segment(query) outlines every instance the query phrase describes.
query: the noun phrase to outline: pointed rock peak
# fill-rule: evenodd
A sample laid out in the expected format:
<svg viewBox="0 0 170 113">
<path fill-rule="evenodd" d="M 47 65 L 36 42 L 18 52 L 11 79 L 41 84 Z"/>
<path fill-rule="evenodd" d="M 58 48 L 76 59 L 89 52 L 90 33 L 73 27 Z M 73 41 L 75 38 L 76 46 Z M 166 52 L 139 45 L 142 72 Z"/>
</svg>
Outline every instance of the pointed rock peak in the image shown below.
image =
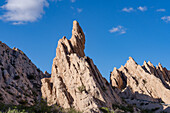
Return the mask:
<svg viewBox="0 0 170 113">
<path fill-rule="evenodd" d="M 145 61 L 144 60 L 143 66 L 148 67 L 150 65 Z"/>
<path fill-rule="evenodd" d="M 148 61 L 149 66 L 150 65 L 154 65 L 150 62 L 152 61 Z"/>
<path fill-rule="evenodd" d="M 120 69 L 124 69 L 124 67 L 125 66 L 121 65 Z"/>
<path fill-rule="evenodd" d="M 130 55 L 129 59 L 133 59 Z"/>
<path fill-rule="evenodd" d="M 82 30 L 82 29 L 79 24 L 75 19 L 73 22 L 72 37 L 74 35 L 78 35 L 80 34 L 84 37 L 81 37 L 85 39 L 85 38 L 84 34 Z"/>
<path fill-rule="evenodd" d="M 77 53 L 77 55 L 81 57 L 85 56 L 84 50 L 85 48 L 85 36 L 83 32 L 81 27 L 80 27 L 78 22 L 77 21 L 73 21 L 72 37 L 70 40 L 75 53 Z"/>
<path fill-rule="evenodd" d="M 118 69 L 116 68 L 115 66 L 113 71 Z"/>
<path fill-rule="evenodd" d="M 154 68 L 156 67 L 149 61 L 148 60 L 148 65 Z"/>
<path fill-rule="evenodd" d="M 147 63 L 145 60 L 143 64 L 146 65 Z"/>
<path fill-rule="evenodd" d="M 56 50 L 56 55 L 61 56 L 61 52 L 64 52 L 66 54 L 70 54 L 75 53 L 80 57 L 84 57 L 85 55 L 84 51 L 85 47 L 85 36 L 80 26 L 79 27 L 79 23 L 77 21 L 73 21 L 73 23 L 72 36 L 70 40 L 68 40 L 65 36 L 61 39 L 58 41 L 57 52 Z"/>
<path fill-rule="evenodd" d="M 76 31 L 78 34 L 80 32 L 80 28 L 79 24 L 75 19 L 73 22 L 73 27 L 72 31 L 73 35 Z"/>
<path fill-rule="evenodd" d="M 161 63 L 159 63 L 158 66 L 161 67 L 162 67 Z"/>
<path fill-rule="evenodd" d="M 119 71 L 115 66 L 114 69 L 111 74 L 114 73 L 119 73 Z"/>
<path fill-rule="evenodd" d="M 129 57 L 129 61 L 132 61 L 136 63 L 134 59 L 131 57 Z"/>
<path fill-rule="evenodd" d="M 147 62 L 145 60 L 143 64 L 143 65 L 145 68 L 149 66 Z"/>
<path fill-rule="evenodd" d="M 160 62 L 158 65 L 158 69 L 159 67 L 162 71 L 163 67 Z"/>
<path fill-rule="evenodd" d="M 125 66 L 129 64 L 137 64 L 133 58 L 131 57 L 129 57 L 129 59 L 125 65 Z"/>
</svg>

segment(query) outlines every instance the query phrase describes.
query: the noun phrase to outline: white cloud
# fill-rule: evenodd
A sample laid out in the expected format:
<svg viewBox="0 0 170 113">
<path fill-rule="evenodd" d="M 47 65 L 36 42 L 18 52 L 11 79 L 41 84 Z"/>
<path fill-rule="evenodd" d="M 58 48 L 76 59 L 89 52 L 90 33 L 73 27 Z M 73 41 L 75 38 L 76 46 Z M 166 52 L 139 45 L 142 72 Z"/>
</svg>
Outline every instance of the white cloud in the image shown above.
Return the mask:
<svg viewBox="0 0 170 113">
<path fill-rule="evenodd" d="M 77 8 L 77 12 L 80 13 L 84 10 L 80 8 Z"/>
<path fill-rule="evenodd" d="M 76 2 L 76 0 L 71 0 L 72 3 Z"/>
<path fill-rule="evenodd" d="M 123 8 L 122 11 L 127 12 L 131 12 L 135 10 L 131 7 L 129 8 Z"/>
<path fill-rule="evenodd" d="M 170 22 L 170 16 L 165 16 L 161 18 L 162 20 L 166 22 Z"/>
<path fill-rule="evenodd" d="M 158 9 L 155 11 L 160 12 L 165 12 L 167 10 L 163 9 Z"/>
<path fill-rule="evenodd" d="M 121 34 L 125 34 L 127 29 L 122 26 L 118 25 L 120 26 L 114 27 L 108 31 L 111 33 L 116 33 L 116 32 Z"/>
<path fill-rule="evenodd" d="M 74 7 L 73 6 L 69 7 L 73 10 L 74 10 Z"/>
<path fill-rule="evenodd" d="M 143 11 L 141 12 L 147 11 L 147 7 L 145 5 L 144 7 L 140 6 L 139 5 L 138 10 Z"/>
<path fill-rule="evenodd" d="M 14 22 L 11 24 L 16 25 L 26 24 L 23 22 Z"/>
<path fill-rule="evenodd" d="M 44 12 L 44 7 L 48 7 L 49 4 L 48 4 L 47 0 L 6 0 L 6 4 L 0 7 L 5 11 L 4 15 L 0 16 L 1 20 L 13 22 L 14 25 L 19 24 L 21 24 L 29 22 L 33 22 L 42 17 L 42 15 Z"/>
</svg>

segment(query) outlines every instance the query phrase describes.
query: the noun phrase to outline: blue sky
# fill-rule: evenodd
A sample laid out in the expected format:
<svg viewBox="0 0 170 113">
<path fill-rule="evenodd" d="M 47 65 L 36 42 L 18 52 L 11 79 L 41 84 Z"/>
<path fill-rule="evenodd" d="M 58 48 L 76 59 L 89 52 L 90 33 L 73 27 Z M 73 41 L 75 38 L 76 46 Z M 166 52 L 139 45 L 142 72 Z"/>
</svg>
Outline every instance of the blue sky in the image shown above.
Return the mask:
<svg viewBox="0 0 170 113">
<path fill-rule="evenodd" d="M 170 70 L 170 6 L 169 8 L 170 2 L 169 0 L 101 0 L 28 0 L 5 0 L 1 0 L 0 5 L 0 40 L 12 48 L 12 47 L 16 47 L 24 51 L 27 55 L 41 70 L 51 72 L 52 62 L 56 54 L 55 51 L 57 46 L 58 40 L 64 36 L 71 38 L 72 22 L 73 20 L 77 20 L 80 24 L 86 36 L 86 44 L 85 51 L 86 55 L 93 59 L 103 76 L 109 80 L 110 71 L 115 67 L 119 68 L 120 66 L 125 64 L 129 56 L 131 56 L 136 60 L 138 64 L 143 64 L 143 60 L 150 61 L 156 66 L 159 62 Z"/>
</svg>

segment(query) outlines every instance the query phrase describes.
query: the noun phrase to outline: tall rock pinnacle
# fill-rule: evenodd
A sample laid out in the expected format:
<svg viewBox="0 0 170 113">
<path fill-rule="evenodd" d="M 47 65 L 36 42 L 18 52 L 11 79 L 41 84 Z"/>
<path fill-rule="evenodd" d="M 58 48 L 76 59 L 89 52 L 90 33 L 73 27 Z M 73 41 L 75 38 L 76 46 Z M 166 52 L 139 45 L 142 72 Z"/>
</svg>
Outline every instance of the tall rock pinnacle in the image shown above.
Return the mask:
<svg viewBox="0 0 170 113">
<path fill-rule="evenodd" d="M 83 32 L 77 21 L 74 21 L 73 24 L 72 36 L 70 40 L 69 40 L 65 37 L 64 37 L 58 41 L 58 45 L 56 51 L 56 56 L 53 61 L 52 71 L 51 78 L 46 78 L 42 79 L 42 88 L 41 86 L 42 95 L 44 99 L 46 98 L 49 105 L 57 104 L 64 108 L 72 108 L 72 107 L 83 112 L 87 112 L 91 113 L 96 112 L 100 112 L 99 108 L 104 106 L 107 107 L 111 108 L 113 103 L 121 103 L 121 99 L 119 97 L 112 88 L 110 84 L 103 78 L 99 71 L 90 58 L 85 56 L 84 50 L 85 46 L 85 37 Z"/>
<path fill-rule="evenodd" d="M 80 26 L 79 27 L 79 23 L 77 21 L 73 21 L 73 23 L 72 36 L 70 40 L 70 41 L 73 47 L 73 51 L 79 55 L 81 57 L 85 56 L 84 50 L 85 48 L 85 36 Z"/>
</svg>

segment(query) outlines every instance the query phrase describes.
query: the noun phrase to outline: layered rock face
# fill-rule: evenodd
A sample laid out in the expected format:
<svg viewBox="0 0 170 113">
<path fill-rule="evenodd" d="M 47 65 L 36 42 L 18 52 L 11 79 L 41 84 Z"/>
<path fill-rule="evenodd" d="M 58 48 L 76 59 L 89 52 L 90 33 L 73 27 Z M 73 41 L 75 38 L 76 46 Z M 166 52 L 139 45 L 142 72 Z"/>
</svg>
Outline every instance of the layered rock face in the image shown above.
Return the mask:
<svg viewBox="0 0 170 113">
<path fill-rule="evenodd" d="M 85 56 L 84 50 L 85 46 L 85 36 L 82 30 L 77 21 L 74 21 L 73 24 L 72 36 L 70 40 L 69 40 L 65 37 L 64 37 L 58 41 L 58 46 L 56 50 L 56 56 L 53 61 L 52 71 L 51 78 L 46 78 L 42 79 L 42 88 L 41 86 L 42 95 L 44 99 L 46 98 L 49 105 L 57 104 L 64 108 L 74 108 L 83 112 L 89 112 L 91 113 L 96 112 L 100 112 L 99 108 L 105 106 L 111 108 L 113 104 L 117 103 L 121 103 L 121 99 L 119 97 L 112 88 L 110 84 L 103 78 L 99 71 L 90 58 Z"/>
<path fill-rule="evenodd" d="M 19 104 L 26 105 L 33 105 L 37 99 L 41 97 L 41 79 L 44 75 L 31 61 L 22 51 L 16 48 L 11 49 L 5 44 L 1 42 L 0 43 L 0 101 L 1 103 L 19 105 Z"/>
<path fill-rule="evenodd" d="M 161 107 L 160 104 L 160 103 L 164 102 L 166 104 L 170 104 L 170 75 L 169 71 L 165 68 L 163 68 L 161 64 L 155 67 L 150 61 L 148 62 L 145 61 L 143 65 L 141 66 L 136 63 L 133 58 L 129 57 L 129 59 L 126 64 L 119 69 L 114 68 L 113 72 L 112 72 L 110 77 L 110 81 L 113 87 L 116 87 L 120 89 L 121 91 L 120 95 L 127 100 L 128 103 L 133 104 L 137 104 L 137 106 L 142 107 L 142 105 L 143 105 L 143 108 L 153 109 L 155 107 Z M 149 103 L 147 104 L 146 105 L 140 104 L 144 102 L 144 103 Z M 162 108 L 160 109 L 164 109 L 166 108 Z M 165 107 L 167 106 L 162 106 Z"/>
</svg>

